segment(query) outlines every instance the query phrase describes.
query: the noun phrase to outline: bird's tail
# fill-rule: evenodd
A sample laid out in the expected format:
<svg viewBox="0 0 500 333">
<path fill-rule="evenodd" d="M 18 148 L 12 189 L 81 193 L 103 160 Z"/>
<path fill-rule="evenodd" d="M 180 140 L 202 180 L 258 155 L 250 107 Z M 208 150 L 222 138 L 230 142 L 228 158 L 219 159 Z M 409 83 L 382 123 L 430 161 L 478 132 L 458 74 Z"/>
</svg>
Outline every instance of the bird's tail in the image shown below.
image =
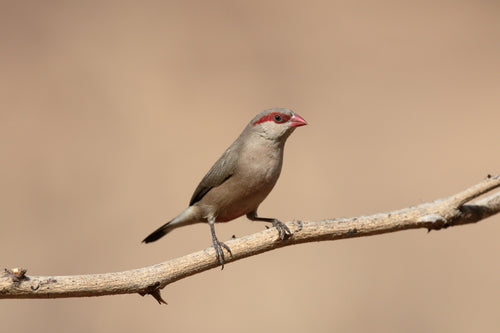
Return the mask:
<svg viewBox="0 0 500 333">
<path fill-rule="evenodd" d="M 197 213 L 198 213 L 197 209 L 191 206 L 184 210 L 181 214 L 170 221 L 166 223 L 160 227 L 148 236 L 141 242 L 148 243 L 153 242 L 161 238 L 174 229 L 182 226 L 195 223 L 202 222 L 199 217 Z"/>
<path fill-rule="evenodd" d="M 153 242 L 161 238 L 166 235 L 169 231 L 168 228 L 170 224 L 173 221 L 169 221 L 162 226 L 160 227 L 148 236 L 141 242 L 146 243 L 148 243 Z"/>
</svg>

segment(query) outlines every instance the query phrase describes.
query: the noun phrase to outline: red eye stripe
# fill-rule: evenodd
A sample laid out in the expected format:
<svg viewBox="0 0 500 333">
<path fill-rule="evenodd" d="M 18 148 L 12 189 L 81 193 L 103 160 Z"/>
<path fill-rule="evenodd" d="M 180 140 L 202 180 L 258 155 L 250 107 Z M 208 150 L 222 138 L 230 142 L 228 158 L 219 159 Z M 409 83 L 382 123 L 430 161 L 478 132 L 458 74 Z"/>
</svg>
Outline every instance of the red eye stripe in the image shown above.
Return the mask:
<svg viewBox="0 0 500 333">
<path fill-rule="evenodd" d="M 269 121 L 273 121 L 276 123 L 284 123 L 289 121 L 291 117 L 288 115 L 281 113 L 278 112 L 274 112 L 263 116 L 252 124 L 254 127 L 257 123 L 258 124 Z M 274 118 L 278 115 L 281 119 L 278 120 Z"/>
</svg>

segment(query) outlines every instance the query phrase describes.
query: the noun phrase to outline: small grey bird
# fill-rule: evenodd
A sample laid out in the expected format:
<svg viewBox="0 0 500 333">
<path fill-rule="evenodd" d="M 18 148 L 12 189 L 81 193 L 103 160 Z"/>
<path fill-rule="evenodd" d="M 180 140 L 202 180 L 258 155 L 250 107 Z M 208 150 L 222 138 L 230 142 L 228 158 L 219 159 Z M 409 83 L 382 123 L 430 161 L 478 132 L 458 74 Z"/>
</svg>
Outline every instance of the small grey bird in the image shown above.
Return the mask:
<svg viewBox="0 0 500 333">
<path fill-rule="evenodd" d="M 202 180 L 194 192 L 187 208 L 179 215 L 159 228 L 144 239 L 143 243 L 149 243 L 157 240 L 175 228 L 196 223 L 208 222 L 211 230 L 212 240 L 216 255 L 223 269 L 224 266 L 224 253 L 222 247 L 231 254 L 230 248 L 225 244 L 217 239 L 214 226 L 214 222 L 227 222 L 244 215 L 250 220 L 270 222 L 278 230 L 281 241 L 292 235 L 289 228 L 277 219 L 260 217 L 256 214 L 258 207 L 271 191 L 279 177 L 282 166 L 284 147 L 286 140 L 296 127 L 308 124 L 301 116 L 288 109 L 280 108 L 266 110 L 259 114 L 248 124 L 240 135 L 215 163 Z"/>
</svg>

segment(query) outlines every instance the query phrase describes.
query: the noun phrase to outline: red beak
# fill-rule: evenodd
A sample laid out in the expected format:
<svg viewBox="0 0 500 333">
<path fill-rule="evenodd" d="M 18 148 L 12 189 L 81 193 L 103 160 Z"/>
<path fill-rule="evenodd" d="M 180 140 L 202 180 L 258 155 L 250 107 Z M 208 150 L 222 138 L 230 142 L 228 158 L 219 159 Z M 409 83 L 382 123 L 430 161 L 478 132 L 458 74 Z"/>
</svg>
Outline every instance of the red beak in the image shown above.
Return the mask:
<svg viewBox="0 0 500 333">
<path fill-rule="evenodd" d="M 304 119 L 299 115 L 295 113 L 294 113 L 291 119 L 290 118 L 289 126 L 292 127 L 296 127 L 303 126 L 308 124 L 305 119 Z"/>
</svg>

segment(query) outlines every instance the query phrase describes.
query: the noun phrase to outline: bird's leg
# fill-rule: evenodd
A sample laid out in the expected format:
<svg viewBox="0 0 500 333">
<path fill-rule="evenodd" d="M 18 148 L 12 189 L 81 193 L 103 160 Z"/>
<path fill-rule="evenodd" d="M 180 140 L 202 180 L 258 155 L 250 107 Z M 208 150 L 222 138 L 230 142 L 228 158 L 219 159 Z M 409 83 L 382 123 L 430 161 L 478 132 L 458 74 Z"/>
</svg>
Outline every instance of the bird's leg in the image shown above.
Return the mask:
<svg viewBox="0 0 500 333">
<path fill-rule="evenodd" d="M 230 249 L 227 245 L 222 242 L 220 242 L 217 238 L 214 225 L 215 223 L 215 219 L 211 218 L 210 220 L 209 218 L 209 223 L 211 231 L 213 246 L 215 250 L 216 257 L 219 261 L 221 265 L 221 271 L 224 267 L 224 262 L 225 264 L 224 257 L 223 248 L 227 250 L 232 257 L 232 253 Z"/>
<path fill-rule="evenodd" d="M 290 237 L 292 234 L 289 228 L 283 223 L 277 219 L 273 218 L 269 218 L 261 217 L 257 216 L 257 213 L 258 212 L 254 211 L 247 214 L 247 218 L 253 221 L 258 221 L 271 222 L 274 227 L 278 230 L 280 239 L 284 240 Z"/>
</svg>

